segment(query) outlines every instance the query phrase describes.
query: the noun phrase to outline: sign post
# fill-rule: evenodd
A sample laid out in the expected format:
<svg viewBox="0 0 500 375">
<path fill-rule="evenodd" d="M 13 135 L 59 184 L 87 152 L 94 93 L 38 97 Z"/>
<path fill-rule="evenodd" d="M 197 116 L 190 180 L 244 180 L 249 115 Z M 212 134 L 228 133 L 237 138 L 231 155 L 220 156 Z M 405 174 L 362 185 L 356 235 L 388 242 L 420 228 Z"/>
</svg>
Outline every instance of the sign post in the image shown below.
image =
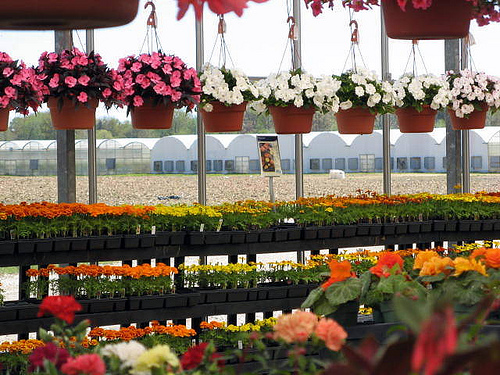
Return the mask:
<svg viewBox="0 0 500 375">
<path fill-rule="evenodd" d="M 270 200 L 273 204 L 275 202 L 274 181 L 274 177 L 278 177 L 282 174 L 281 161 L 279 149 L 278 138 L 277 136 L 257 136 L 257 142 L 259 157 L 260 159 L 261 175 L 269 178 L 269 190 Z"/>
</svg>

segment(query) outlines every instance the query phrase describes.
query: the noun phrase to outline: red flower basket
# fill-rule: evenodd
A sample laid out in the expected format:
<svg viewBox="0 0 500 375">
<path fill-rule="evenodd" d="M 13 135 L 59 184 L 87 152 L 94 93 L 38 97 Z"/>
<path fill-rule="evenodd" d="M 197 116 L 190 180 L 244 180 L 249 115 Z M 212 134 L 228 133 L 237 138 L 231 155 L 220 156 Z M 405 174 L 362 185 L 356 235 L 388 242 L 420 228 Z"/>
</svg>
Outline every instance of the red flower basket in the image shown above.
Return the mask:
<svg viewBox="0 0 500 375">
<path fill-rule="evenodd" d="M 145 101 L 142 106 L 131 108 L 131 114 L 132 124 L 135 129 L 170 129 L 172 125 L 175 106 L 171 105 L 164 105 L 160 104 L 155 106 L 151 101 Z"/>
<path fill-rule="evenodd" d="M 0 29 L 27 30 L 81 29 L 88 29 L 117 26 L 126 24 L 132 21 L 137 15 L 139 0 L 24 0 L 20 1 L 4 0 L 1 5 L 0 20 Z"/>
<path fill-rule="evenodd" d="M 453 129 L 458 130 L 481 129 L 485 127 L 487 112 L 488 114 L 488 107 L 486 103 L 482 104 L 482 110 L 474 110 L 468 117 L 460 118 L 455 115 L 455 111 L 448 108 L 448 112 L 450 116 Z"/>
<path fill-rule="evenodd" d="M 200 110 L 205 128 L 207 132 L 232 132 L 241 131 L 247 103 L 245 102 L 239 105 L 235 105 L 227 106 L 219 102 L 212 102 L 213 110 L 209 112 L 202 109 Z"/>
<path fill-rule="evenodd" d="M 95 113 L 99 103 L 97 99 L 90 99 L 88 103 L 80 103 L 77 108 L 71 99 L 63 98 L 63 104 L 60 109 L 58 105 L 59 99 L 54 97 L 50 97 L 47 104 L 50 110 L 52 124 L 55 129 L 62 130 L 87 129 L 92 129 L 95 125 Z"/>
<path fill-rule="evenodd" d="M 430 108 L 430 106 L 424 106 L 423 110 L 419 112 L 413 107 L 404 108 L 400 108 L 396 110 L 396 114 L 398 119 L 399 128 L 402 133 L 419 133 L 432 132 L 434 128 L 437 111 Z"/>
<path fill-rule="evenodd" d="M 311 133 L 313 118 L 315 112 L 315 108 L 307 108 L 291 106 L 285 107 L 278 107 L 272 106 L 268 108 L 274 122 L 275 128 L 277 134 L 294 134 Z"/>
<path fill-rule="evenodd" d="M 358 107 L 345 110 L 341 110 L 335 114 L 339 133 L 342 134 L 369 134 L 373 133 L 374 126 L 376 115 L 371 113 L 367 108 Z"/>
<path fill-rule="evenodd" d="M 8 127 L 9 117 L 10 110 L 7 108 L 3 108 L 5 109 L 0 109 L 0 131 L 7 131 Z"/>
<path fill-rule="evenodd" d="M 427 9 L 415 9 L 410 1 L 407 2 L 405 12 L 401 9 L 396 0 L 382 0 L 382 6 L 387 35 L 391 38 L 396 39 L 422 40 L 423 39 L 455 39 L 462 38 L 468 35 L 469 31 L 470 22 L 472 15 L 472 1 L 462 0 L 433 0 L 432 5 Z"/>
</svg>

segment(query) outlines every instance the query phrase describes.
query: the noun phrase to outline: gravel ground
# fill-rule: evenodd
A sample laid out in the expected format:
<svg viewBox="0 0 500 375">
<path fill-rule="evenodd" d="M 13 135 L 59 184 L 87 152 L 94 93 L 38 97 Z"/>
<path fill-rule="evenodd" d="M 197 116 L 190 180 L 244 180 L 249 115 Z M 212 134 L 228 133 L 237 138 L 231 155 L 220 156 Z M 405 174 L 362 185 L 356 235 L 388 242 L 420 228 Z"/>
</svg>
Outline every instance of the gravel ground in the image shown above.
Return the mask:
<svg viewBox="0 0 500 375">
<path fill-rule="evenodd" d="M 193 175 L 145 175 L 141 176 L 103 176 L 98 178 L 98 201 L 113 205 L 126 204 L 191 203 L 197 201 L 197 177 Z M 209 204 L 248 199 L 265 200 L 269 199 L 268 180 L 257 175 L 207 175 L 207 200 Z M 20 177 L 0 176 L 0 202 L 6 203 L 33 202 L 44 200 L 49 201 L 57 201 L 57 182 L 55 177 Z M 358 189 L 382 192 L 382 174 L 352 174 L 341 180 L 334 180 L 324 173 L 317 175 L 304 175 L 304 190 L 306 196 L 319 196 L 327 194 L 354 194 Z M 423 192 L 446 193 L 446 176 L 442 174 L 392 174 L 392 189 L 394 194 Z M 295 195 L 295 180 L 293 175 L 287 175 L 274 179 L 276 200 L 292 200 Z M 473 175 L 471 184 L 473 191 L 500 191 L 500 176 L 496 174 Z M 84 177 L 77 177 L 77 201 L 88 202 L 88 179 Z M 168 197 L 177 196 L 182 198 L 160 200 L 159 197 Z"/>
</svg>

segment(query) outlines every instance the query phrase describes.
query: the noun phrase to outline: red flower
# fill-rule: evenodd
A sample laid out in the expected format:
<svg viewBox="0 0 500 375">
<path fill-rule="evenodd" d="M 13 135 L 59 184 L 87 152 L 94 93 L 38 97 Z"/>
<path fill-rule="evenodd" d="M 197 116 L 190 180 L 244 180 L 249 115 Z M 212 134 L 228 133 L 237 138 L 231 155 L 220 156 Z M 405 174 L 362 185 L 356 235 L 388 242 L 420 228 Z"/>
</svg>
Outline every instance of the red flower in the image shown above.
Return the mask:
<svg viewBox="0 0 500 375">
<path fill-rule="evenodd" d="M 58 370 L 65 363 L 66 363 L 70 356 L 67 350 L 59 347 L 53 343 L 49 342 L 44 346 L 36 348 L 29 357 L 29 365 L 28 372 L 34 372 L 38 369 L 45 370 L 44 365 L 44 361 L 47 360 L 53 363 Z"/>
<path fill-rule="evenodd" d="M 106 370 L 105 365 L 103 361 L 98 354 L 85 354 L 79 356 L 75 358 L 70 358 L 61 368 L 62 373 L 68 375 L 105 375 Z"/>
<path fill-rule="evenodd" d="M 378 276 L 379 278 L 384 277 L 389 277 L 391 274 L 391 270 L 397 265 L 399 265 L 399 270 L 396 271 L 396 273 L 400 273 L 403 268 L 403 264 L 404 262 L 401 256 L 395 253 L 387 252 L 380 256 L 378 263 L 373 267 L 369 268 L 371 273 Z"/>
<path fill-rule="evenodd" d="M 250 0 L 178 0 L 178 6 L 179 10 L 178 12 L 177 19 L 180 20 L 184 16 L 188 9 L 191 3 L 195 9 L 195 14 L 197 19 L 201 19 L 203 11 L 203 7 L 206 1 L 208 3 L 210 10 L 216 14 L 223 14 L 231 12 L 235 12 L 240 17 L 243 13 L 243 9 L 247 7 L 247 2 Z M 268 0 L 251 0 L 260 3 Z"/>
<path fill-rule="evenodd" d="M 205 342 L 188 349 L 181 359 L 181 365 L 184 370 L 190 370 L 195 368 L 199 366 L 203 359 L 206 349 L 209 344 Z"/>
<path fill-rule="evenodd" d="M 321 286 L 324 291 L 330 286 L 335 283 L 343 281 L 353 276 L 351 272 L 351 263 L 346 260 L 339 262 L 335 259 L 332 259 L 329 264 L 330 272 L 330 278 Z"/>
<path fill-rule="evenodd" d="M 40 306 L 37 316 L 41 317 L 47 314 L 55 316 L 55 317 L 65 321 L 69 324 L 73 323 L 75 312 L 83 310 L 81 306 L 72 296 L 49 296 L 45 297 Z"/>
<path fill-rule="evenodd" d="M 457 331 L 452 307 L 450 305 L 445 309 L 434 313 L 428 320 L 423 323 L 413 351 L 412 360 L 412 369 L 415 371 L 424 375 L 432 375 L 437 372 L 448 355 L 453 354 L 457 345 Z"/>
</svg>

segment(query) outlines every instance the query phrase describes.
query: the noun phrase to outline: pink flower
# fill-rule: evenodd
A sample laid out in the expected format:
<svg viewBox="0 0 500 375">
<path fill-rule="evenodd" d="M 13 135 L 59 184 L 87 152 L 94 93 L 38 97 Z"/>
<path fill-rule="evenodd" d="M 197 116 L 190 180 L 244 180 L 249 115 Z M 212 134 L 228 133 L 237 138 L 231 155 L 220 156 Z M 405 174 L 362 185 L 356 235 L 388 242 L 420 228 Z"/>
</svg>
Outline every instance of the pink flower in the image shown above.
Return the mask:
<svg viewBox="0 0 500 375">
<path fill-rule="evenodd" d="M 88 101 L 88 95 L 84 92 L 80 92 L 80 93 L 77 98 L 80 102 L 84 103 Z"/>
<path fill-rule="evenodd" d="M 318 318 L 314 313 L 302 311 L 298 311 L 293 314 L 284 314 L 279 317 L 275 326 L 274 327 L 274 337 L 277 339 L 281 339 L 288 343 L 297 342 L 306 342 L 314 331 L 318 323 Z"/>
<path fill-rule="evenodd" d="M 61 368 L 62 373 L 68 375 L 104 375 L 106 371 L 105 365 L 103 361 L 98 354 L 84 354 L 74 358 L 70 358 Z"/>
<path fill-rule="evenodd" d="M 154 69 L 158 69 L 160 66 L 162 61 L 161 60 L 160 55 L 156 52 L 152 54 L 151 61 L 151 67 Z"/>
<path fill-rule="evenodd" d="M 172 66 L 168 64 L 166 64 L 162 66 L 162 70 L 166 75 L 171 74 L 172 70 Z"/>
<path fill-rule="evenodd" d="M 337 351 L 341 348 L 345 341 L 347 337 L 347 333 L 342 326 L 338 324 L 335 320 L 326 318 L 321 319 L 316 327 L 315 332 L 316 336 L 325 342 L 326 347 L 333 351 Z"/>
<path fill-rule="evenodd" d="M 134 96 L 133 100 L 133 104 L 135 107 L 139 107 L 143 105 L 144 103 L 143 98 L 137 95 L 135 96 Z"/>
<path fill-rule="evenodd" d="M 75 87 L 78 82 L 79 81 L 75 78 L 71 76 L 69 76 L 65 78 L 65 84 L 68 85 L 69 88 L 71 88 Z"/>
<path fill-rule="evenodd" d="M 153 88 L 156 93 L 163 96 L 171 95 L 172 94 L 172 90 L 170 86 L 167 86 L 165 82 L 160 82 L 153 87 Z"/>
<path fill-rule="evenodd" d="M 3 70 L 3 73 L 2 73 L 4 77 L 8 77 L 12 75 L 14 72 L 13 68 L 7 67 Z"/>
<path fill-rule="evenodd" d="M 181 76 L 181 72 L 179 71 L 174 71 L 171 76 L 170 79 L 170 83 L 172 87 L 179 87 L 182 81 Z"/>
<path fill-rule="evenodd" d="M 19 74 L 17 74 L 13 76 L 13 77 L 10 81 L 13 85 L 17 86 L 21 86 L 22 82 L 22 76 Z"/>
<path fill-rule="evenodd" d="M 0 52 L 0 62 L 5 62 L 9 63 L 13 61 L 11 57 L 6 53 L 4 52 Z"/>
<path fill-rule="evenodd" d="M 58 54 L 53 52 L 47 55 L 48 61 L 50 63 L 54 63 L 56 62 L 58 58 Z"/>
<path fill-rule="evenodd" d="M 133 66 L 129 69 L 136 73 L 140 72 L 141 68 L 142 68 L 142 64 L 139 62 L 135 62 L 131 65 Z"/>
<path fill-rule="evenodd" d="M 60 77 L 58 73 L 56 73 L 51 79 L 49 82 L 49 86 L 52 88 L 56 88 L 59 84 L 59 77 Z"/>
<path fill-rule="evenodd" d="M 90 80 L 90 77 L 86 76 L 88 75 L 84 75 L 82 76 L 78 79 L 78 83 L 83 86 L 87 86 Z"/>
<path fill-rule="evenodd" d="M 112 95 L 112 91 L 108 88 L 107 88 L 103 90 L 103 97 L 106 98 L 110 97 Z"/>
<path fill-rule="evenodd" d="M 10 99 L 6 96 L 1 96 L 0 99 L 0 107 L 3 108 L 7 108 L 10 104 Z"/>
<path fill-rule="evenodd" d="M 6 87 L 4 90 L 5 93 L 7 97 L 13 99 L 17 98 L 17 90 L 15 88 L 11 87 Z"/>
<path fill-rule="evenodd" d="M 170 94 L 172 103 L 173 102 L 176 102 L 180 100 L 182 96 L 182 92 L 181 91 L 173 90 L 172 91 Z"/>
</svg>

